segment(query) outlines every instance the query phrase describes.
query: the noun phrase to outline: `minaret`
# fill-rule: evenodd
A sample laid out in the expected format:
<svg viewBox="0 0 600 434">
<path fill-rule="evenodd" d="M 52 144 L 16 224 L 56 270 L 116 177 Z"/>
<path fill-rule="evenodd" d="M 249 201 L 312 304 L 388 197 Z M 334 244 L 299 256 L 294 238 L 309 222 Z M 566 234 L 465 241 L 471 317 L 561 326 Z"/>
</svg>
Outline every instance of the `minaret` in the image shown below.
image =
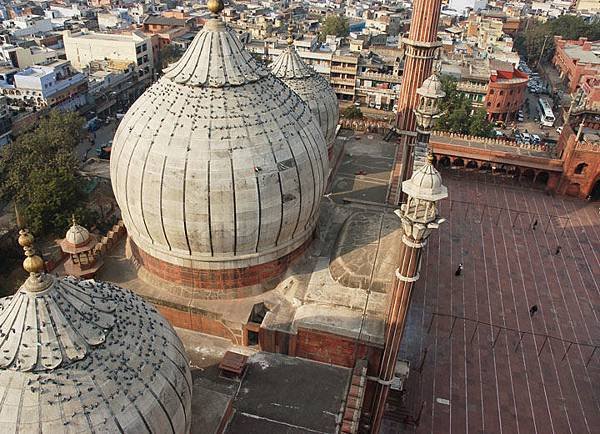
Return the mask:
<svg viewBox="0 0 600 434">
<path fill-rule="evenodd" d="M 390 385 L 394 378 L 395 369 L 414 283 L 418 280 L 422 250 L 433 229 L 437 229 L 445 219 L 439 217 L 437 202 L 447 197 L 447 189 L 442 183 L 441 175 L 433 165 L 433 155 L 429 153 L 424 164 L 416 167 L 411 178 L 402 183 L 402 190 L 407 196 L 407 200 L 396 213 L 401 220 L 402 234 L 402 243 L 400 247 L 399 258 L 391 293 L 384 339 L 384 351 L 380 366 L 380 371 L 374 400 L 372 429 L 370 433 L 377 434 L 380 429 Z M 416 92 L 419 96 L 419 102 L 415 114 L 418 143 L 426 149 L 428 145 L 432 126 L 435 119 L 439 114 L 438 101 L 445 95 L 441 88 L 441 83 L 437 75 L 431 75 Z"/>
<path fill-rule="evenodd" d="M 402 82 L 398 102 L 398 109 L 396 121 L 396 128 L 401 132 L 401 142 L 403 146 L 398 148 L 392 179 L 392 187 L 388 201 L 395 204 L 400 202 L 401 195 L 399 189 L 401 183 L 410 177 L 412 160 L 411 148 L 415 142 L 415 118 L 413 111 L 417 103 L 417 97 L 416 90 L 431 73 L 436 50 L 441 44 L 436 40 L 442 0 L 414 0 L 413 5 L 412 19 L 408 38 L 403 38 L 402 43 L 405 48 L 405 62 Z"/>
</svg>

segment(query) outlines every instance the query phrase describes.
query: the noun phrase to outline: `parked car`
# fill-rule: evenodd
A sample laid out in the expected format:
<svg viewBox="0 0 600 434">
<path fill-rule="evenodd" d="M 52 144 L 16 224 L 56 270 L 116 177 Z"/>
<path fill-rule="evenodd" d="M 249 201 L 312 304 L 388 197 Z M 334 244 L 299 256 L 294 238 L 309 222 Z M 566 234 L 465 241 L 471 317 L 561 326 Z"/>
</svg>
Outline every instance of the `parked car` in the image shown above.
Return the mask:
<svg viewBox="0 0 600 434">
<path fill-rule="evenodd" d="M 563 129 L 563 126 L 560 126 L 556 128 L 556 132 L 559 134 L 561 134 Z"/>
<path fill-rule="evenodd" d="M 536 135 L 537 134 L 532 134 L 531 137 L 533 143 L 536 144 L 537 144 L 541 143 L 541 139 L 540 136 Z"/>
</svg>

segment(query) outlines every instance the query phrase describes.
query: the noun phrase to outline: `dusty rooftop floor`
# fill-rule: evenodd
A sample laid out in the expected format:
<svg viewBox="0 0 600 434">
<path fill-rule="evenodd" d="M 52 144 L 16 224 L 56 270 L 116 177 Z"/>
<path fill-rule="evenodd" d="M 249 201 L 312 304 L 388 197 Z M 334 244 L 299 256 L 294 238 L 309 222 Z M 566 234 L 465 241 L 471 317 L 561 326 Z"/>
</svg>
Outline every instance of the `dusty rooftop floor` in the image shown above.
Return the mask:
<svg viewBox="0 0 600 434">
<path fill-rule="evenodd" d="M 252 348 L 234 346 L 229 341 L 177 328 L 189 355 L 193 379 L 192 434 L 215 433 L 230 404 L 233 410 L 231 418 L 225 432 L 230 434 L 297 433 L 330 433 L 335 431 L 336 418 L 341 410 L 350 377 L 351 370 L 283 355 L 259 352 Z M 229 350 L 250 356 L 246 371 L 240 379 L 221 378 L 218 366 L 224 354 Z M 292 370 L 295 375 L 288 375 Z"/>
<path fill-rule="evenodd" d="M 432 235 L 423 257 L 421 277 L 415 287 L 400 358 L 408 359 L 414 369 L 424 360 L 421 375 L 414 371 L 408 382 L 408 393 L 404 399 L 415 415 L 423 402 L 423 411 L 418 429 L 397 423 L 403 410 L 389 411 L 385 433 L 411 432 L 536 433 L 593 433 L 600 427 L 600 352 L 587 344 L 600 346 L 600 243 L 599 204 L 561 197 L 552 197 L 541 192 L 493 182 L 502 178 L 474 177 L 464 172 L 446 171 L 442 173 L 450 198 L 442 203 L 441 213 L 449 221 Z M 454 272 L 460 262 L 464 264 L 463 276 L 455 277 Z M 530 318 L 529 307 L 536 303 L 540 310 Z M 558 245 L 563 249 L 555 256 Z"/>
</svg>

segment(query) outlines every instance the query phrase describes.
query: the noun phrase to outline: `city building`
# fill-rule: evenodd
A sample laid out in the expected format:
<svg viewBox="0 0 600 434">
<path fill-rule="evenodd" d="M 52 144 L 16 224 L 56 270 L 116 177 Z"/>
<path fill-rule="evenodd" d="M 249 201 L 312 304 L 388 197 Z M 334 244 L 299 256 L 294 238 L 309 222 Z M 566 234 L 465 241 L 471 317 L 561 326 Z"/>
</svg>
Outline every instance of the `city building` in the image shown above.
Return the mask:
<svg viewBox="0 0 600 434">
<path fill-rule="evenodd" d="M 11 44 L 0 45 L 0 62 L 4 63 L 8 63 L 17 68 L 26 68 L 35 65 L 43 65 L 57 61 L 59 57 L 57 51 L 47 47 L 34 45 L 30 46 L 18 46 Z"/>
<path fill-rule="evenodd" d="M 55 107 L 62 109 L 74 110 L 85 105 L 87 101 L 88 80 L 84 74 L 76 72 L 71 66 L 70 61 L 58 61 L 45 65 L 35 65 L 5 77 L 10 81 L 0 82 L 0 88 L 9 101 L 9 104 L 17 109 L 22 108 L 38 109 Z"/>
<path fill-rule="evenodd" d="M 490 62 L 490 75 L 487 93 L 485 97 L 485 108 L 488 113 L 489 120 L 511 121 L 515 119 L 517 113 L 522 107 L 525 100 L 527 91 L 528 75 L 515 68 L 514 64 L 493 59 Z"/>
<path fill-rule="evenodd" d="M 0 95 L 0 148 L 10 142 L 11 126 L 11 112 L 8 101 L 7 97 L 3 95 Z"/>
<path fill-rule="evenodd" d="M 91 61 L 88 66 L 84 71 L 88 78 L 89 82 L 89 96 L 93 102 L 95 107 L 95 111 L 98 116 L 108 116 L 124 112 L 143 92 L 147 86 L 146 80 L 140 80 L 136 71 L 136 66 L 133 62 L 113 60 L 100 60 L 98 61 Z"/>
<path fill-rule="evenodd" d="M 552 62 L 560 74 L 560 77 L 565 81 L 568 91 L 572 93 L 576 91 L 587 77 L 598 77 L 600 74 L 600 41 L 595 42 L 589 41 L 585 38 L 581 38 L 576 41 L 565 40 L 558 36 L 555 36 L 555 43 L 556 47 L 554 56 Z"/>
<path fill-rule="evenodd" d="M 575 10 L 581 12 L 585 11 L 586 12 L 599 12 L 600 10 L 600 5 L 598 1 L 594 0 L 576 0 L 575 3 Z"/>
<path fill-rule="evenodd" d="M 92 61 L 105 60 L 113 60 L 135 62 L 138 78 L 152 82 L 155 69 L 152 37 L 136 30 L 129 33 L 102 33 L 82 31 L 75 33 L 64 31 L 63 38 L 66 57 L 73 65 L 77 69 L 81 70 L 87 67 Z"/>
</svg>

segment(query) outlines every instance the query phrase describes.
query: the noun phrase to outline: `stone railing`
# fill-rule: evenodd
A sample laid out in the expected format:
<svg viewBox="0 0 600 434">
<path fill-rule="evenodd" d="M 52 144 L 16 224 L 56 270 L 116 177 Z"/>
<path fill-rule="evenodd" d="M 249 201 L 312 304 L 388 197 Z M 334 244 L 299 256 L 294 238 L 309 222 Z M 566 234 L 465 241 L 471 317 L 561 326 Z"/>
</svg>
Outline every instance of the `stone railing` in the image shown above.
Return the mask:
<svg viewBox="0 0 600 434">
<path fill-rule="evenodd" d="M 342 128 L 349 129 L 356 131 L 384 134 L 389 130 L 390 126 L 389 122 L 384 121 L 365 118 L 359 119 L 350 119 L 340 118 L 340 124 Z"/>
<path fill-rule="evenodd" d="M 98 241 L 94 247 L 94 254 L 97 256 L 103 256 L 113 248 L 120 240 L 126 236 L 127 232 L 123 221 L 119 220 L 117 224 L 116 224 L 107 232 L 106 236 L 102 237 L 99 242 Z"/>
<path fill-rule="evenodd" d="M 589 142 L 586 141 L 582 142 L 577 142 L 575 146 L 576 150 L 584 151 L 588 151 L 600 153 L 600 143 L 596 142 Z"/>
<path fill-rule="evenodd" d="M 485 144 L 506 146 L 532 150 L 536 150 L 542 152 L 550 152 L 551 148 L 544 144 L 520 144 L 512 140 L 474 136 L 457 133 L 442 131 L 432 131 L 432 136 L 452 138 L 467 141 L 471 141 Z"/>
<path fill-rule="evenodd" d="M 390 83 L 402 83 L 402 77 L 397 75 L 380 73 L 368 72 L 358 73 L 359 78 L 365 79 L 369 79 L 379 81 Z"/>
<path fill-rule="evenodd" d="M 457 83 L 457 90 L 459 91 L 466 92 L 483 93 L 487 93 L 488 88 L 487 84 L 477 84 L 461 82 Z"/>
</svg>

